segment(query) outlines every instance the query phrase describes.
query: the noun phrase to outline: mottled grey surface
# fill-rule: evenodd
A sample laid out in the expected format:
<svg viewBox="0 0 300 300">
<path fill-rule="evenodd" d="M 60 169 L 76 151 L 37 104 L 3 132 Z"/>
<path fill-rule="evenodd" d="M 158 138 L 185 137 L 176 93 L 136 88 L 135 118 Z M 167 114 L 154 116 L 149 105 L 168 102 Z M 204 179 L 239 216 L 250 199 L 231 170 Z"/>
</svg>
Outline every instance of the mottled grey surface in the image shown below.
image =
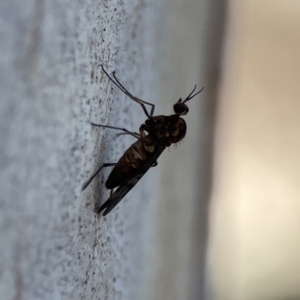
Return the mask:
<svg viewBox="0 0 300 300">
<path fill-rule="evenodd" d="M 220 35 L 224 12 L 223 1 L 173 0 L 151 0 L 109 1 L 105 0 L 69 1 L 16 0 L 0 2 L 0 87 L 1 91 L 0 116 L 0 191 L 0 299 L 48 300 L 65 299 L 180 300 L 204 299 L 204 284 L 206 225 L 207 219 L 206 208 L 210 190 L 212 139 L 214 116 L 214 100 L 217 90 L 219 71 Z M 103 187 L 109 171 L 105 169 L 85 191 L 81 191 L 82 185 L 103 162 L 115 162 L 134 139 L 128 136 L 117 137 L 116 131 L 91 127 L 90 122 L 119 126 L 136 131 L 145 118 L 141 107 L 129 99 L 113 86 L 101 71 L 99 64 L 104 64 L 108 72 L 117 71 L 117 76 L 134 95 L 156 104 L 155 114 L 173 114 L 172 105 L 181 97 L 187 97 L 194 85 L 205 86 L 205 91 L 189 103 L 190 111 L 185 118 L 188 128 L 186 137 L 179 145 L 170 147 L 159 160 L 156 168 L 152 169 L 107 217 L 98 217 L 94 211 L 94 206 L 106 200 L 110 193 Z"/>
<path fill-rule="evenodd" d="M 106 218 L 97 217 L 94 212 L 95 201 L 105 201 L 109 194 L 102 186 L 109 171 L 104 172 L 85 191 L 81 192 L 82 183 L 104 162 L 116 161 L 133 139 L 127 136 L 116 139 L 116 132 L 92 128 L 89 122 L 117 125 L 136 130 L 145 118 L 140 107 L 129 100 L 111 85 L 98 66 L 102 62 L 109 72 L 116 70 L 120 79 L 134 94 L 156 103 L 158 95 L 160 40 L 164 9 L 164 1 L 65 1 L 16 0 L 0 2 L 0 74 L 1 104 L 0 195 L 0 299 L 102 299 L 141 299 L 144 293 L 147 276 L 147 258 L 152 229 L 153 211 L 157 197 L 154 187 L 159 175 L 150 174 L 142 180 L 137 188 Z"/>
</svg>

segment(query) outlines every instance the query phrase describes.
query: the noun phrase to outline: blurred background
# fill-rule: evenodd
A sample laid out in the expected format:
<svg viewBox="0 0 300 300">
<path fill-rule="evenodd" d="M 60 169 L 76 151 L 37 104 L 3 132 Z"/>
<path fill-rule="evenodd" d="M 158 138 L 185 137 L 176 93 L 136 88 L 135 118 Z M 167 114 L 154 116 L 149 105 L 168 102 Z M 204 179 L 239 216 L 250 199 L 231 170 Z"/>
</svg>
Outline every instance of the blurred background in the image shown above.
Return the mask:
<svg viewBox="0 0 300 300">
<path fill-rule="evenodd" d="M 300 88 L 298 83 L 300 76 L 300 4 L 298 0 L 277 1 L 265 0 L 222 1 L 188 0 L 160 1 L 134 0 L 125 2 L 117 0 L 57 1 L 19 0 L 0 2 L 0 85 L 1 91 L 0 126 L 0 190 L 0 299 L 56 299 L 128 299 L 284 300 L 300 300 L 300 217 L 300 137 Z M 158 163 L 106 218 L 94 214 L 94 206 L 106 200 L 110 194 L 103 187 L 109 171 L 104 171 L 86 191 L 81 192 L 81 186 L 102 163 L 116 161 L 133 141 L 129 136 L 116 140 L 115 131 L 91 129 L 90 122 L 124 127 L 135 131 L 145 119 L 141 109 L 110 84 L 98 65 L 103 63 L 109 73 L 115 70 L 120 80 L 133 94 L 156 105 L 155 114 L 173 114 L 172 106 L 180 97 L 185 98 L 196 84 L 205 90 L 189 103 L 190 112 L 185 118 L 188 129 L 184 141 L 165 151 Z"/>
<path fill-rule="evenodd" d="M 299 85 L 300 65 L 299 52 L 300 48 L 299 27 L 300 5 L 299 1 L 255 1 L 229 1 L 222 67 L 222 79 L 219 89 L 215 138 L 214 174 L 212 196 L 210 204 L 210 229 L 208 253 L 208 272 L 215 299 L 300 299 L 299 281 L 300 247 L 300 191 L 299 187 L 300 179 L 300 141 L 299 136 L 300 90 Z"/>
</svg>

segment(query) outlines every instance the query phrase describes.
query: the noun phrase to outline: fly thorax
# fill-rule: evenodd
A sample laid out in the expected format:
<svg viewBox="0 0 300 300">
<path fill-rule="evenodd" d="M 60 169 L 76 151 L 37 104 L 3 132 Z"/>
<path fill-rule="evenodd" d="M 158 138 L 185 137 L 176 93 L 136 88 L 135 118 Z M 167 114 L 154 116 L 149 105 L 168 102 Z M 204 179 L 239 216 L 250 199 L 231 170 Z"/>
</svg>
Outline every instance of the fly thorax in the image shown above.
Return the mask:
<svg viewBox="0 0 300 300">
<path fill-rule="evenodd" d="M 155 132 L 158 139 L 164 138 L 168 136 L 169 135 L 168 130 L 168 124 L 165 122 L 157 122 L 155 126 Z"/>
</svg>

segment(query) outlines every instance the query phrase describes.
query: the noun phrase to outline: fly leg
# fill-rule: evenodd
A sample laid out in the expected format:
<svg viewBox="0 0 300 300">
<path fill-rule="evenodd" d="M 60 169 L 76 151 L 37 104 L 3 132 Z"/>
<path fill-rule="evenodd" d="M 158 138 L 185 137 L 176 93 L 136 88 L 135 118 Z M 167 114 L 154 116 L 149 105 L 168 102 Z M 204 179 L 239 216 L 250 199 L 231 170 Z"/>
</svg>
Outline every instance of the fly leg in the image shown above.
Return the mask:
<svg viewBox="0 0 300 300">
<path fill-rule="evenodd" d="M 122 134 L 128 134 L 138 139 L 140 138 L 140 135 L 136 132 L 132 132 L 124 128 L 122 128 L 111 126 L 99 124 L 91 123 L 92 125 L 98 127 L 107 128 L 123 131 L 124 133 Z"/>
<path fill-rule="evenodd" d="M 102 169 L 106 167 L 110 167 L 118 165 L 121 165 L 132 166 L 132 163 L 128 162 L 127 164 L 126 162 L 122 163 L 116 162 L 118 163 L 104 163 L 90 178 L 87 182 L 83 184 L 82 189 L 82 191 L 86 189 L 93 180 L 99 173 Z"/>
<path fill-rule="evenodd" d="M 113 77 L 110 76 L 104 68 L 102 64 L 101 67 L 103 71 L 114 84 L 125 94 L 134 101 L 140 104 L 145 113 L 148 118 L 151 118 L 153 115 L 155 109 L 155 105 L 151 103 L 145 101 L 132 95 L 120 82 L 116 77 L 115 74 L 115 72 L 113 72 Z M 149 115 L 148 111 L 145 105 L 147 105 L 151 106 L 151 110 Z"/>
<path fill-rule="evenodd" d="M 139 139 L 142 137 L 145 137 L 145 134 L 143 125 L 141 125 L 140 130 L 139 128 L 140 134 L 136 133 L 137 132 L 132 132 L 124 128 L 115 127 L 106 125 L 91 123 L 93 126 L 107 128 L 113 129 L 120 130 L 124 132 L 124 134 L 128 134 L 131 135 L 136 138 Z M 99 173 L 102 169 L 106 167 L 110 167 L 118 165 L 120 165 L 120 163 L 104 163 L 82 187 L 82 191 L 85 190 L 92 181 Z M 127 165 L 132 165 L 129 163 L 124 163 Z M 124 164 L 123 162 L 122 164 Z"/>
<path fill-rule="evenodd" d="M 82 187 L 82 191 L 86 189 L 92 181 L 99 173 L 103 168 L 108 167 L 114 166 L 120 164 L 118 163 L 104 163 L 91 177 Z"/>
</svg>

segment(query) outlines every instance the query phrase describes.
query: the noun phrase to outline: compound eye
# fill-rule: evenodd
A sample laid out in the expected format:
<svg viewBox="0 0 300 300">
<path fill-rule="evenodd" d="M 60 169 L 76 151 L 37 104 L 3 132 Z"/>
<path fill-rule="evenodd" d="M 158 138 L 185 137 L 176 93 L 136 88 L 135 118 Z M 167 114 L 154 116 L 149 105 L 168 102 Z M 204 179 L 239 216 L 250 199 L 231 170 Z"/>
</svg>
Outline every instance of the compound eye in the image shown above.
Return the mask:
<svg viewBox="0 0 300 300">
<path fill-rule="evenodd" d="M 176 102 L 178 103 L 174 104 L 173 108 L 175 113 L 180 115 L 184 115 L 188 113 L 189 109 L 188 109 L 187 105 L 184 104 L 184 103 Z"/>
<path fill-rule="evenodd" d="M 171 143 L 176 143 L 183 139 L 185 137 L 187 126 L 186 128 L 186 124 L 184 120 L 185 119 L 179 118 L 179 120 L 175 123 L 173 125 L 170 129 L 171 129 L 171 134 L 170 139 Z"/>
</svg>

